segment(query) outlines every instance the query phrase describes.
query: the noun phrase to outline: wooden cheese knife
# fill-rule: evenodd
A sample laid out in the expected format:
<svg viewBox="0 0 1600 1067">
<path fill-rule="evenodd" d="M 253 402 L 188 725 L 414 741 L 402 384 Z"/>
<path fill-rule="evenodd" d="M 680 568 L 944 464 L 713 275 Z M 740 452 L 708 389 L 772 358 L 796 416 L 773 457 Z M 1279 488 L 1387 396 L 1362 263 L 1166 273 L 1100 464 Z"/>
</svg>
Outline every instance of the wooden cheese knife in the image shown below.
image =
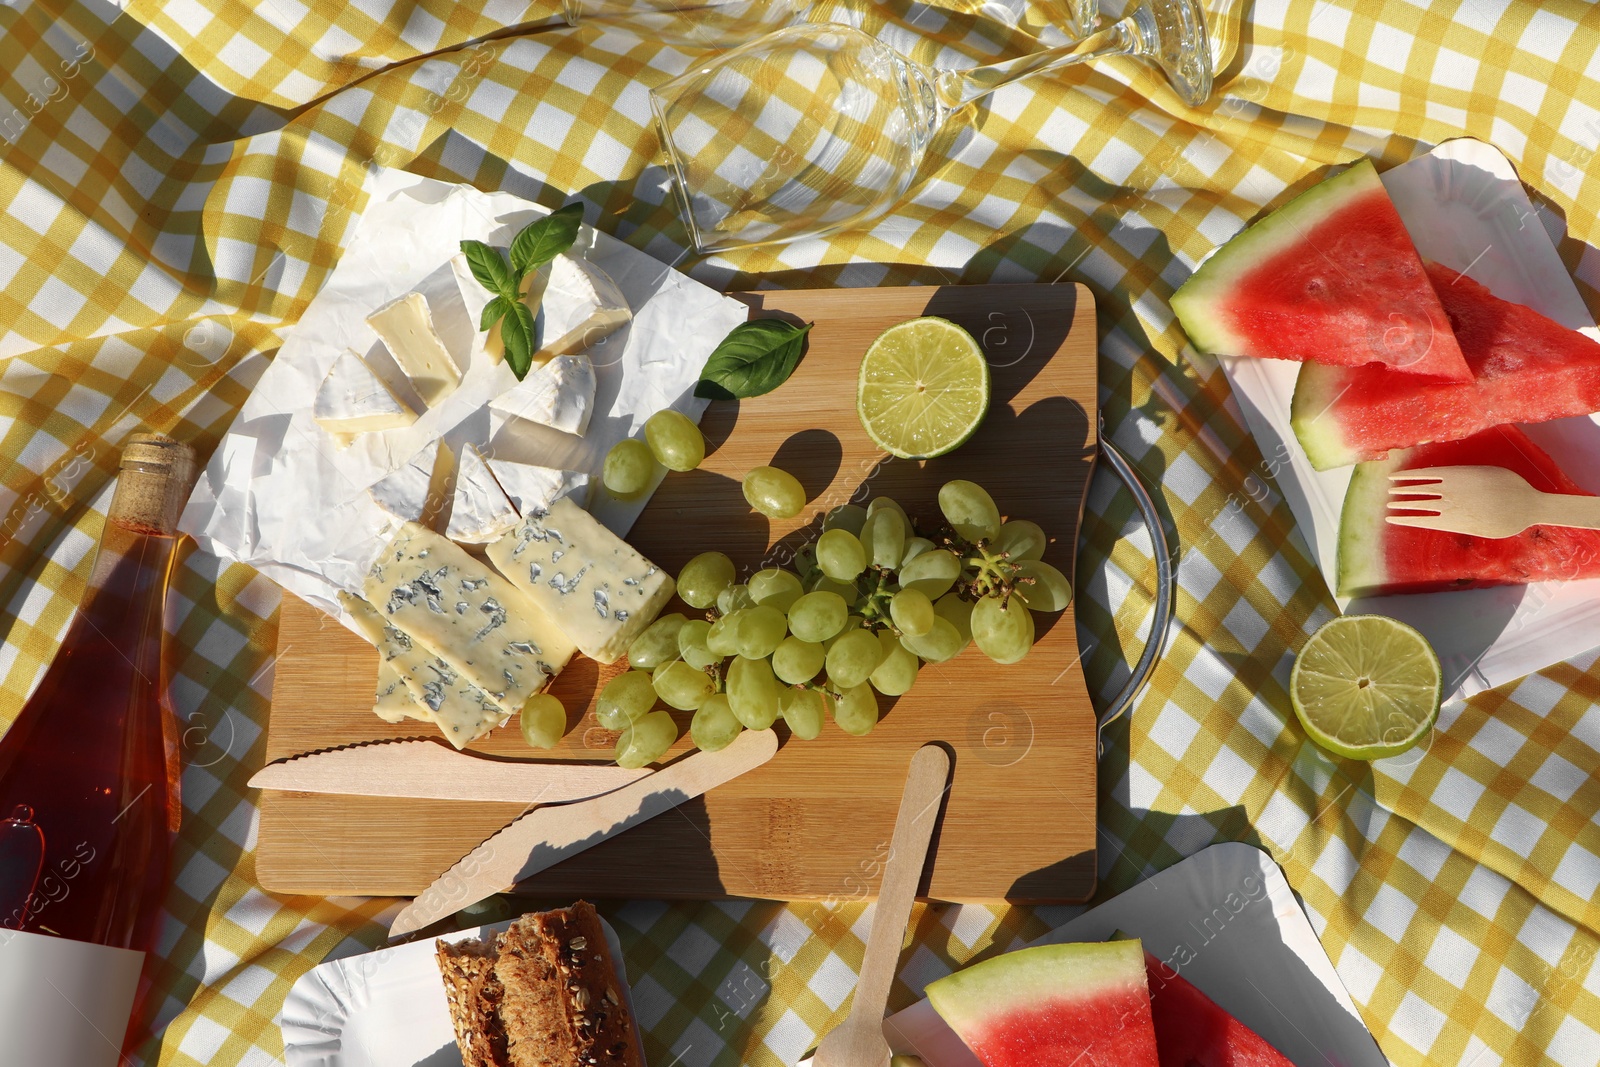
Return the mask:
<svg viewBox="0 0 1600 1067">
<path fill-rule="evenodd" d="M 596 797 L 651 775 L 651 769 L 625 769 L 614 765 L 559 761 L 507 761 L 461 752 L 443 743 L 427 740 L 401 740 L 370 743 L 310 753 L 267 765 L 248 781 L 251 787 L 302 792 L 433 799 L 519 802 L 529 805 L 557 803 Z"/>
<path fill-rule="evenodd" d="M 634 826 L 644 822 L 769 761 L 777 750 L 777 738 L 771 729 L 741 733 L 728 747 L 716 752 L 696 751 L 643 779 L 601 796 L 572 804 L 540 806 L 487 839 L 441 875 L 395 918 L 390 930 L 391 939 L 412 933 L 467 906 L 513 885 Z"/>
</svg>

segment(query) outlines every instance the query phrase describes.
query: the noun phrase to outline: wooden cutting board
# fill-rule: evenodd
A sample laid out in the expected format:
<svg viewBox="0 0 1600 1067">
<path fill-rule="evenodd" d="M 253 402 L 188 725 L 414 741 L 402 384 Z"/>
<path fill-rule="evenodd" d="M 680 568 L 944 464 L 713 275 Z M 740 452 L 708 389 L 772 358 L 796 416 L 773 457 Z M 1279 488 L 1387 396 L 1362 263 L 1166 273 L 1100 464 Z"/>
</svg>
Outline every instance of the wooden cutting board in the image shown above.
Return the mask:
<svg viewBox="0 0 1600 1067">
<path fill-rule="evenodd" d="M 1092 295 L 1071 284 L 962 286 L 766 292 L 744 296 L 755 314 L 815 321 L 808 353 L 786 385 L 758 399 L 711 404 L 702 423 L 710 452 L 700 470 L 668 476 L 628 536 L 634 547 L 673 573 L 699 551 L 720 548 L 749 570 L 816 536 L 822 513 L 840 503 L 891 494 L 916 518 L 937 520 L 936 489 L 951 477 L 971 478 L 989 488 L 1003 514 L 1038 521 L 1053 538 L 1044 558 L 1071 576 L 1085 490 L 1096 451 L 1096 329 Z M 1073 609 L 1038 618 L 1039 642 L 1017 666 L 994 665 L 973 647 L 946 664 L 924 666 L 912 691 L 886 707 L 881 723 L 867 738 L 850 737 L 830 724 L 813 742 L 788 738 L 766 767 L 550 869 L 522 888 L 551 897 L 870 899 L 876 891 L 910 757 L 927 740 L 944 741 L 953 755 L 952 788 L 920 893 L 945 902 L 1077 902 L 1095 890 L 1096 782 L 1094 715 L 1080 670 Z M 473 847 L 521 813 L 518 804 L 396 799 L 267 791 L 262 795 L 257 870 L 263 888 L 284 893 L 414 895 Z M 883 328 L 924 313 L 950 317 L 977 336 L 992 364 L 994 401 L 973 440 L 949 455 L 926 463 L 891 459 L 871 445 L 855 416 L 855 384 L 861 355 Z M 267 758 L 380 739 L 429 735 L 419 724 L 386 725 L 371 713 L 378 655 L 367 643 L 296 598 L 283 598 Z M 616 736 L 597 725 L 591 708 L 600 684 L 619 671 L 576 656 L 552 689 L 568 707 L 573 727 L 550 759 L 608 759 Z M 768 462 L 795 473 L 812 498 L 799 520 L 775 523 L 751 511 L 739 491 L 743 473 Z M 532 757 L 513 723 L 471 747 L 501 757 Z M 688 713 L 683 714 L 674 756 L 688 750 Z"/>
</svg>

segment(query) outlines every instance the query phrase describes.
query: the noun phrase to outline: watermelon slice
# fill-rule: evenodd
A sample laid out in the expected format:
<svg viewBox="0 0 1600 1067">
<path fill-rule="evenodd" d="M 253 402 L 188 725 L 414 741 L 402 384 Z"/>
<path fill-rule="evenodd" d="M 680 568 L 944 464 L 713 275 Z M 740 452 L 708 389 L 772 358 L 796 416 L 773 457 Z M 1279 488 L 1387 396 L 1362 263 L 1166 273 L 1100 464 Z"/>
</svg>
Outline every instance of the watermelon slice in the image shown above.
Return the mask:
<svg viewBox="0 0 1600 1067">
<path fill-rule="evenodd" d="M 1161 1067 L 1294 1067 L 1290 1060 L 1181 976 L 1149 953 L 1145 953 L 1148 986 L 1151 992 L 1153 1020 Z"/>
<path fill-rule="evenodd" d="M 1363 463 L 1356 467 L 1343 506 L 1339 533 L 1337 588 L 1341 595 L 1368 596 L 1448 590 L 1545 581 L 1600 577 L 1600 531 L 1536 525 L 1510 538 L 1493 539 L 1391 525 L 1385 521 L 1391 472 L 1444 465 L 1490 465 L 1512 470 L 1543 492 L 1586 495 L 1522 430 L 1506 424 L 1458 441 L 1429 444 L 1391 453 L 1387 460 Z"/>
<path fill-rule="evenodd" d="M 1308 364 L 1300 370 L 1291 407 L 1292 425 L 1313 466 L 1319 470 L 1382 458 L 1390 449 L 1410 447 L 1424 442 L 1458 440 L 1499 424 L 1539 422 L 1600 411 L 1600 344 L 1525 307 L 1497 298 L 1475 280 L 1431 262 L 1427 271 L 1442 299 L 1475 378 L 1471 383 L 1438 382 L 1392 372 L 1383 367 L 1337 368 Z"/>
<path fill-rule="evenodd" d="M 1365 160 L 1324 181 L 1240 233 L 1204 262 L 1172 297 L 1172 306 L 1193 344 L 1214 354 L 1274 358 L 1351 367 L 1375 363 L 1413 374 L 1467 382 L 1472 377 L 1420 259 L 1371 161 Z"/>
<path fill-rule="evenodd" d="M 1001 955 L 929 984 L 925 991 L 933 1007 L 987 1067 L 1159 1067 L 1141 944 L 1137 941 L 1040 946 Z"/>
</svg>

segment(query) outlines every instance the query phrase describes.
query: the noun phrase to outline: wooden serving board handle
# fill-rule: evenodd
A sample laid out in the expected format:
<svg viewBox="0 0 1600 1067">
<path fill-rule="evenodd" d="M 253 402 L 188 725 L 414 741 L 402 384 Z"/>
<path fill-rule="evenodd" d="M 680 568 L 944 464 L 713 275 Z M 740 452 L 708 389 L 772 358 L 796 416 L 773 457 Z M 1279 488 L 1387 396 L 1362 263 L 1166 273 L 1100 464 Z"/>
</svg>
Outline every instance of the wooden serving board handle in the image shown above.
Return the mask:
<svg viewBox="0 0 1600 1067">
<path fill-rule="evenodd" d="M 390 932 L 391 939 L 411 933 L 564 860 L 702 794 L 769 761 L 777 750 L 777 737 L 771 729 L 741 733 L 728 747 L 716 752 L 698 751 L 641 780 L 605 795 L 574 804 L 542 807 L 524 815 L 477 847 L 440 876 L 394 919 Z"/>
<path fill-rule="evenodd" d="M 585 799 L 609 792 L 652 774 L 650 770 L 563 761 L 540 762 L 495 760 L 459 752 L 431 740 L 411 740 L 375 743 L 306 754 L 265 766 L 248 781 L 251 787 L 315 793 L 476 801 L 505 801 L 534 805 Z"/>
</svg>

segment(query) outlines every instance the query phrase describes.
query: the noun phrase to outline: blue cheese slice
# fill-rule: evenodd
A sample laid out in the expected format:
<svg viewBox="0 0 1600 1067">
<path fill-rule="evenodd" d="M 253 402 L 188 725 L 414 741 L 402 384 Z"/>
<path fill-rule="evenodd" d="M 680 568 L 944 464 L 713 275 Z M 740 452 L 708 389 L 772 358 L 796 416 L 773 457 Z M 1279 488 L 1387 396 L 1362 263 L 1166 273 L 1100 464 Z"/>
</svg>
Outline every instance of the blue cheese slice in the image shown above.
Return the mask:
<svg viewBox="0 0 1600 1067">
<path fill-rule="evenodd" d="M 580 505 L 588 494 L 589 476 L 583 472 L 553 468 L 505 460 L 491 456 L 487 458 L 488 467 L 501 487 L 514 504 L 520 517 L 536 512 L 547 512 L 557 499 L 569 495 Z"/>
<path fill-rule="evenodd" d="M 374 713 L 391 723 L 410 718 L 433 722 L 456 748 L 461 748 L 505 722 L 510 712 L 492 700 L 483 689 L 470 683 L 440 657 L 435 655 L 390 621 L 371 602 L 341 590 L 338 599 L 364 636 L 376 646 L 381 656 Z"/>
<path fill-rule="evenodd" d="M 387 475 L 368 488 L 369 495 L 380 508 L 402 522 L 416 522 L 435 529 L 450 499 L 448 486 L 456 465 L 454 455 L 448 445 L 436 438 L 417 452 L 405 465 Z"/>
<path fill-rule="evenodd" d="M 336 359 L 321 383 L 313 403 L 313 420 L 347 445 L 355 435 L 410 425 L 416 420 L 416 413 L 393 393 L 356 352 L 346 349 Z"/>
<path fill-rule="evenodd" d="M 521 418 L 581 437 L 586 431 L 594 405 L 597 382 L 593 366 L 588 357 L 583 355 L 561 355 L 541 364 L 536 362 L 524 379 L 511 388 L 491 399 L 490 409 L 503 415 Z"/>
<path fill-rule="evenodd" d="M 585 655 L 604 663 L 615 662 L 673 595 L 674 580 L 606 528 L 568 497 L 558 498 L 546 512 L 534 512 L 485 549 L 492 563 L 538 606 L 545 611 Z"/>
<path fill-rule="evenodd" d="M 441 660 L 462 679 L 483 690 L 495 705 L 509 714 L 519 712 L 524 702 L 558 673 L 575 651 L 575 646 L 527 595 L 443 536 L 415 523 L 406 523 L 381 551 L 363 584 L 363 594 L 388 623 Z"/>
<path fill-rule="evenodd" d="M 366 320 L 412 383 L 423 400 L 430 407 L 436 406 L 458 386 L 462 370 L 436 331 L 427 301 L 421 293 L 410 292 L 373 311 Z"/>
<path fill-rule="evenodd" d="M 481 452 L 472 443 L 466 443 L 460 458 L 451 515 L 445 535 L 456 542 L 480 544 L 493 540 L 517 523 L 520 517 L 518 509 L 496 479 Z"/>
</svg>

